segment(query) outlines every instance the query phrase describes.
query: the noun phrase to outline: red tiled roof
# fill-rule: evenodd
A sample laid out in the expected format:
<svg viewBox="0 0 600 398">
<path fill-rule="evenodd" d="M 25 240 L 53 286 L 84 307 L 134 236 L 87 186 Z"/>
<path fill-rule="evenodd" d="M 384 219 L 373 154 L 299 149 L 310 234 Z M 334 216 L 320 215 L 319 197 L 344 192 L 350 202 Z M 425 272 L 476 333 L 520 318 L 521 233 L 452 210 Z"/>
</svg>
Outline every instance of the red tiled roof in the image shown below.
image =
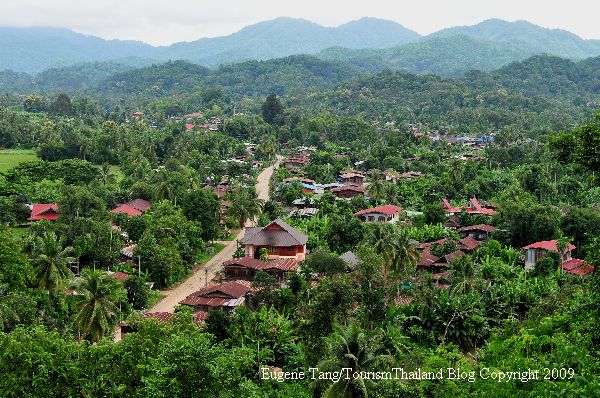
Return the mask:
<svg viewBox="0 0 600 398">
<path fill-rule="evenodd" d="M 58 204 L 33 204 L 30 217 L 28 219 L 29 221 L 46 220 L 55 221 L 58 217 Z"/>
<path fill-rule="evenodd" d="M 155 312 L 151 313 L 147 313 L 143 315 L 147 318 L 151 318 L 156 319 L 160 322 L 167 322 L 171 319 L 174 314 L 173 313 L 165 312 Z"/>
<path fill-rule="evenodd" d="M 522 248 L 523 250 L 534 249 L 538 249 L 550 251 L 555 252 L 559 252 L 557 245 L 558 241 L 556 240 L 551 240 L 549 241 L 542 241 L 533 243 Z M 572 244 L 569 243 L 566 248 L 567 252 L 572 250 L 576 248 L 576 246 Z"/>
<path fill-rule="evenodd" d="M 191 130 L 196 126 L 193 124 L 185 124 L 185 129 L 187 130 Z"/>
<path fill-rule="evenodd" d="M 130 275 L 126 273 L 118 271 L 119 272 L 114 272 L 106 275 L 109 275 L 107 276 L 114 278 L 120 283 L 124 283 L 125 281 Z"/>
<path fill-rule="evenodd" d="M 442 206 L 446 212 L 451 213 L 456 213 L 461 211 L 461 209 L 456 207 L 453 207 L 450 203 L 445 197 L 442 201 Z"/>
<path fill-rule="evenodd" d="M 123 204 L 110 211 L 116 213 L 123 213 L 127 215 L 129 217 L 141 216 L 142 212 L 126 204 Z"/>
<path fill-rule="evenodd" d="M 234 266 L 236 265 L 248 268 L 259 270 L 264 268 L 266 262 L 261 260 L 250 257 L 240 257 L 242 258 L 237 258 L 225 261 L 222 265 L 225 267 L 230 266 Z"/>
<path fill-rule="evenodd" d="M 273 261 L 267 264 L 264 268 L 265 269 L 277 269 L 285 271 L 293 271 L 297 270 L 298 266 L 298 261 L 294 260 L 296 259 L 290 259 L 282 258 Z"/>
<path fill-rule="evenodd" d="M 476 197 L 470 198 L 470 202 L 473 207 L 474 208 L 467 208 L 467 213 L 474 214 L 479 214 L 492 215 L 496 214 L 496 211 L 492 209 L 488 209 L 483 207 L 480 203 Z"/>
<path fill-rule="evenodd" d="M 179 303 L 183 305 L 192 305 L 190 306 L 198 305 L 221 306 L 231 299 L 238 298 L 245 296 L 251 289 L 249 284 L 247 285 L 238 281 L 230 281 L 227 282 L 207 287 L 199 290 L 191 294 Z"/>
<path fill-rule="evenodd" d="M 363 193 L 364 191 L 364 187 L 355 185 L 345 185 L 331 189 L 332 193 L 342 192 L 346 190 L 354 191 L 356 192 Z"/>
<path fill-rule="evenodd" d="M 567 261 L 562 264 L 562 269 L 563 267 L 564 272 L 574 275 L 582 276 L 592 273 L 595 267 L 582 260 L 574 258 Z"/>
<path fill-rule="evenodd" d="M 137 198 L 126 203 L 125 204 L 143 213 L 147 211 L 151 206 L 151 202 L 147 201 L 147 200 Z"/>
<path fill-rule="evenodd" d="M 439 260 L 440 258 L 430 253 L 429 250 L 424 250 L 420 255 L 419 259 L 418 266 L 423 267 L 428 267 Z"/>
<path fill-rule="evenodd" d="M 393 215 L 402 211 L 403 210 L 401 207 L 393 205 L 385 205 L 376 207 L 373 208 L 365 209 L 355 213 L 354 215 L 357 216 L 366 215 L 364 214 L 378 213 L 388 215 Z"/>
<path fill-rule="evenodd" d="M 481 242 L 471 237 L 468 237 L 461 239 L 460 243 L 464 246 L 465 250 L 472 251 L 479 247 L 481 244 Z"/>
<path fill-rule="evenodd" d="M 461 232 L 472 231 L 482 231 L 490 233 L 496 230 L 496 227 L 490 225 L 484 224 L 478 224 L 476 225 L 468 226 L 457 229 Z"/>
<path fill-rule="evenodd" d="M 459 257 L 460 257 L 466 254 L 463 251 L 459 250 L 456 251 L 451 253 L 444 256 L 445 259 L 448 263 Z"/>
</svg>

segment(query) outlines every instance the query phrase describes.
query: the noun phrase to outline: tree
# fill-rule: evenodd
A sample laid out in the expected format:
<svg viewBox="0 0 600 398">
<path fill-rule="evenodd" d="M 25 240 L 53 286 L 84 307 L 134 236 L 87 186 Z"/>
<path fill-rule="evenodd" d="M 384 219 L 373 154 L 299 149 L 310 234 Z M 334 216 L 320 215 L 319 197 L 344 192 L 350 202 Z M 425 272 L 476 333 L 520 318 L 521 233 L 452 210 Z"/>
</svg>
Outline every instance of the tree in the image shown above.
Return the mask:
<svg viewBox="0 0 600 398">
<path fill-rule="evenodd" d="M 399 275 L 408 275 L 412 273 L 417 262 L 418 256 L 414 243 L 410 238 L 407 230 L 403 227 L 394 226 L 388 223 L 376 223 L 369 226 L 369 231 L 366 238 L 366 243 L 384 257 L 384 270 L 388 271 L 392 271 Z"/>
<path fill-rule="evenodd" d="M 264 204 L 263 200 L 259 199 L 254 187 L 243 188 L 245 187 L 240 187 L 232 192 L 231 199 L 231 205 L 229 209 L 230 214 L 237 219 L 239 228 L 244 228 L 247 220 L 252 219 L 260 215 Z"/>
<path fill-rule="evenodd" d="M 383 197 L 385 192 L 385 184 L 380 175 L 377 171 L 371 175 L 368 186 L 367 191 L 369 195 L 375 200 L 375 204 L 378 204 Z"/>
<path fill-rule="evenodd" d="M 73 248 L 68 246 L 64 248 L 64 243 L 63 238 L 59 240 L 54 232 L 47 232 L 40 236 L 36 237 L 34 242 L 33 261 L 36 266 L 37 285 L 41 288 L 50 291 L 54 291 L 58 290 L 64 285 L 64 281 L 72 276 L 72 272 L 69 268 L 69 263 L 75 260 L 68 255 L 73 252 Z"/>
<path fill-rule="evenodd" d="M 429 204 L 425 206 L 423 210 L 424 216 L 424 222 L 428 224 L 438 224 L 443 223 L 446 219 L 446 214 L 442 206 L 438 203 L 432 203 L 434 204 Z"/>
<path fill-rule="evenodd" d="M 275 93 L 270 93 L 267 97 L 261 108 L 262 110 L 262 116 L 266 123 L 279 125 L 283 123 L 284 108 L 281 102 Z"/>
<path fill-rule="evenodd" d="M 376 382 L 367 377 L 360 377 L 360 372 L 372 372 L 386 369 L 392 362 L 392 356 L 376 354 L 377 346 L 375 339 L 362 330 L 354 323 L 345 328 L 339 328 L 330 341 L 330 347 L 331 357 L 320 362 L 317 367 L 320 372 L 339 371 L 344 368 L 350 370 L 337 380 L 328 385 L 324 391 L 322 397 L 327 398 L 352 398 L 357 397 L 366 398 L 372 396 Z M 323 386 L 323 382 L 316 381 L 311 386 L 313 390 Z"/>
<path fill-rule="evenodd" d="M 111 334 L 117 319 L 118 311 L 117 304 L 123 295 L 123 290 L 115 279 L 107 276 L 104 272 L 100 271 L 87 270 L 82 274 L 84 282 L 78 287 L 79 299 L 79 312 L 76 317 L 76 323 L 77 329 L 82 338 L 90 338 L 92 342 L 98 342 L 105 336 Z"/>
<path fill-rule="evenodd" d="M 73 106 L 70 98 L 67 94 L 61 93 L 56 99 L 50 106 L 49 109 L 50 113 L 57 116 L 69 116 L 73 115 Z"/>
<path fill-rule="evenodd" d="M 145 278 L 137 275 L 130 275 L 125 281 L 124 286 L 127 292 L 127 299 L 132 305 L 135 310 L 143 310 L 146 306 L 148 302 L 149 296 L 149 290 Z"/>
<path fill-rule="evenodd" d="M 217 196 L 213 191 L 203 189 L 191 190 L 184 195 L 180 203 L 184 214 L 188 220 L 201 222 L 202 228 L 202 236 L 204 240 L 211 240 L 216 238 L 218 233 L 220 212 L 220 204 Z"/>
<path fill-rule="evenodd" d="M 305 266 L 318 273 L 330 276 L 337 273 L 341 273 L 345 271 L 347 267 L 345 262 L 338 256 L 334 255 L 323 249 L 317 249 L 308 256 L 303 266 Z"/>
</svg>

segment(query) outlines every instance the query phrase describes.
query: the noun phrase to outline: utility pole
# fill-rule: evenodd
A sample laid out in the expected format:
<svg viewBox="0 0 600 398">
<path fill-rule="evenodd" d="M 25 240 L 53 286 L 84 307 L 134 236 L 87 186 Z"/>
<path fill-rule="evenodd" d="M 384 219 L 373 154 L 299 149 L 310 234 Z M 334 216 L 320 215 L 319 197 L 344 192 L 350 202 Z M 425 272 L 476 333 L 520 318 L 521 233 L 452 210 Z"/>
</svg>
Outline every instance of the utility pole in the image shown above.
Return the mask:
<svg viewBox="0 0 600 398">
<path fill-rule="evenodd" d="M 206 266 L 205 267 L 204 269 L 205 273 L 205 287 L 207 287 L 208 277 L 208 270 Z"/>
</svg>

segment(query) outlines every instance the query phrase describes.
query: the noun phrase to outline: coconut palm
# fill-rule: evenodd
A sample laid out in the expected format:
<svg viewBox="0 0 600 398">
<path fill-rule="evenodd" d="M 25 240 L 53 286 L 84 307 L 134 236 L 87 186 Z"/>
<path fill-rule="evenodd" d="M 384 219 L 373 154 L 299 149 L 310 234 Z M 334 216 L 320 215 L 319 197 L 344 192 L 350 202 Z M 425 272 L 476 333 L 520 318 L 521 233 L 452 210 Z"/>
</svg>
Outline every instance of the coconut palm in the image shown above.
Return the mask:
<svg viewBox="0 0 600 398">
<path fill-rule="evenodd" d="M 112 184 L 116 182 L 116 178 L 115 174 L 111 171 L 110 166 L 108 163 L 103 163 L 99 171 L 99 177 L 102 182 L 104 186 Z"/>
<path fill-rule="evenodd" d="M 108 277 L 104 272 L 100 271 L 87 270 L 83 274 L 83 281 L 77 290 L 79 294 L 79 312 L 76 318 L 76 326 L 82 338 L 91 338 L 92 342 L 97 342 L 112 331 L 118 315 L 117 303 L 124 292 L 119 286 L 117 281 L 113 277 Z"/>
<path fill-rule="evenodd" d="M 407 275 L 413 271 L 418 259 L 418 255 L 414 243 L 409 237 L 407 230 L 403 227 L 397 226 L 387 223 L 378 223 L 370 226 L 367 242 L 375 251 L 383 255 L 385 271 L 392 271 L 398 274 Z"/>
<path fill-rule="evenodd" d="M 373 173 L 370 178 L 370 181 L 367 190 L 368 193 L 375 201 L 377 203 L 384 197 L 385 193 L 385 184 L 381 177 L 379 173 Z"/>
<path fill-rule="evenodd" d="M 75 260 L 68 255 L 73 252 L 73 248 L 68 246 L 64 248 L 62 239 L 59 240 L 54 232 L 50 231 L 36 237 L 33 244 L 33 261 L 36 266 L 37 285 L 41 288 L 50 291 L 55 291 L 59 289 L 64 285 L 64 281 L 72 276 L 72 273 L 67 265 Z"/>
<path fill-rule="evenodd" d="M 333 336 L 330 342 L 331 358 L 321 361 L 318 365 L 319 372 L 340 371 L 340 369 L 350 369 L 346 378 L 346 373 L 338 380 L 327 386 L 322 396 L 326 398 L 337 397 L 335 398 L 371 397 L 375 382 L 367 377 L 360 377 L 360 372 L 365 372 L 381 370 L 392 362 L 392 357 L 388 355 L 379 355 L 375 353 L 377 344 L 374 339 L 369 336 L 355 324 L 351 325 L 344 329 L 339 329 Z M 312 384 L 313 389 L 323 386 L 317 381 Z"/>
<path fill-rule="evenodd" d="M 264 200 L 259 199 L 256 191 L 254 187 L 245 188 L 241 187 L 232 192 L 231 205 L 229 210 L 230 214 L 238 219 L 240 228 L 243 228 L 248 219 L 253 219 L 260 215 L 264 205 Z"/>
</svg>

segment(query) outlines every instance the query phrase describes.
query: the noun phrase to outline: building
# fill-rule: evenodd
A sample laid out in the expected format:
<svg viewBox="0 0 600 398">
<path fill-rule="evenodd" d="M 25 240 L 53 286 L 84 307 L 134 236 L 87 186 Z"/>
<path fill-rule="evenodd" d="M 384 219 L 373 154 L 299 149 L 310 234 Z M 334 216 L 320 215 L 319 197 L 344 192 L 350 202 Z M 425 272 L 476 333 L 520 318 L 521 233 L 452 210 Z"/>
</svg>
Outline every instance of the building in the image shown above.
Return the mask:
<svg viewBox="0 0 600 398">
<path fill-rule="evenodd" d="M 189 295 L 183 300 L 179 302 L 179 304 L 193 307 L 196 312 L 200 311 L 205 312 L 220 310 L 229 313 L 233 312 L 238 306 L 245 306 L 246 297 L 251 290 L 251 284 L 247 281 L 229 281 L 223 283 L 203 288 Z"/>
<path fill-rule="evenodd" d="M 305 260 L 306 250 L 306 244 L 308 240 L 308 236 L 290 226 L 281 219 L 277 219 L 264 227 L 257 227 L 247 228 L 243 237 L 239 242 L 245 246 L 245 257 L 259 258 L 261 249 L 267 249 L 268 253 L 268 258 L 274 260 L 282 258 L 289 258 L 301 261 Z"/>
<path fill-rule="evenodd" d="M 525 269 L 528 270 L 534 268 L 538 260 L 549 252 L 560 253 L 557 240 L 552 240 L 548 241 L 542 241 L 533 243 L 522 248 L 522 249 L 526 251 L 525 258 Z M 577 247 L 569 243 L 561 255 L 561 257 L 563 264 L 571 260 L 572 260 L 571 252 Z"/>
<path fill-rule="evenodd" d="M 346 172 L 341 174 L 340 179 L 343 184 L 344 184 L 364 185 L 363 184 L 365 177 L 362 173 L 352 172 Z"/>
<path fill-rule="evenodd" d="M 151 203 L 149 201 L 142 199 L 136 199 L 120 205 L 111 211 L 114 213 L 122 213 L 126 214 L 128 218 L 142 215 L 151 207 Z"/>
<path fill-rule="evenodd" d="M 451 205 L 449 201 L 445 197 L 442 201 L 442 206 L 444 210 L 448 215 L 452 215 L 459 214 L 464 211 L 468 214 L 476 214 L 487 215 L 491 216 L 497 213 L 494 209 L 495 205 L 489 205 L 483 206 L 476 197 L 472 197 L 467 203 L 466 207 L 456 207 Z"/>
<path fill-rule="evenodd" d="M 384 205 L 376 207 L 362 210 L 354 214 L 357 217 L 364 222 L 387 222 L 394 223 L 400 220 L 403 210 L 401 207 L 393 205 Z"/>
<path fill-rule="evenodd" d="M 277 278 L 280 282 L 284 282 L 286 279 L 286 273 L 291 272 L 296 272 L 298 269 L 298 262 L 294 259 L 280 259 L 269 262 L 249 257 L 243 257 L 241 258 L 233 259 L 223 262 L 224 275 L 226 279 L 235 280 L 254 280 L 255 276 L 258 271 L 263 271 Z"/>
<path fill-rule="evenodd" d="M 473 238 L 477 240 L 483 240 L 487 239 L 496 228 L 493 226 L 485 224 L 479 224 L 475 225 L 458 228 L 458 231 L 463 238 L 469 237 Z"/>
<path fill-rule="evenodd" d="M 58 204 L 32 204 L 31 214 L 28 220 L 31 221 L 36 221 L 43 220 L 56 221 L 58 218 Z"/>
<path fill-rule="evenodd" d="M 331 189 L 332 194 L 338 197 L 343 198 L 352 198 L 359 195 L 364 195 L 364 189 L 362 186 L 352 185 L 343 185 L 338 187 Z"/>
</svg>

